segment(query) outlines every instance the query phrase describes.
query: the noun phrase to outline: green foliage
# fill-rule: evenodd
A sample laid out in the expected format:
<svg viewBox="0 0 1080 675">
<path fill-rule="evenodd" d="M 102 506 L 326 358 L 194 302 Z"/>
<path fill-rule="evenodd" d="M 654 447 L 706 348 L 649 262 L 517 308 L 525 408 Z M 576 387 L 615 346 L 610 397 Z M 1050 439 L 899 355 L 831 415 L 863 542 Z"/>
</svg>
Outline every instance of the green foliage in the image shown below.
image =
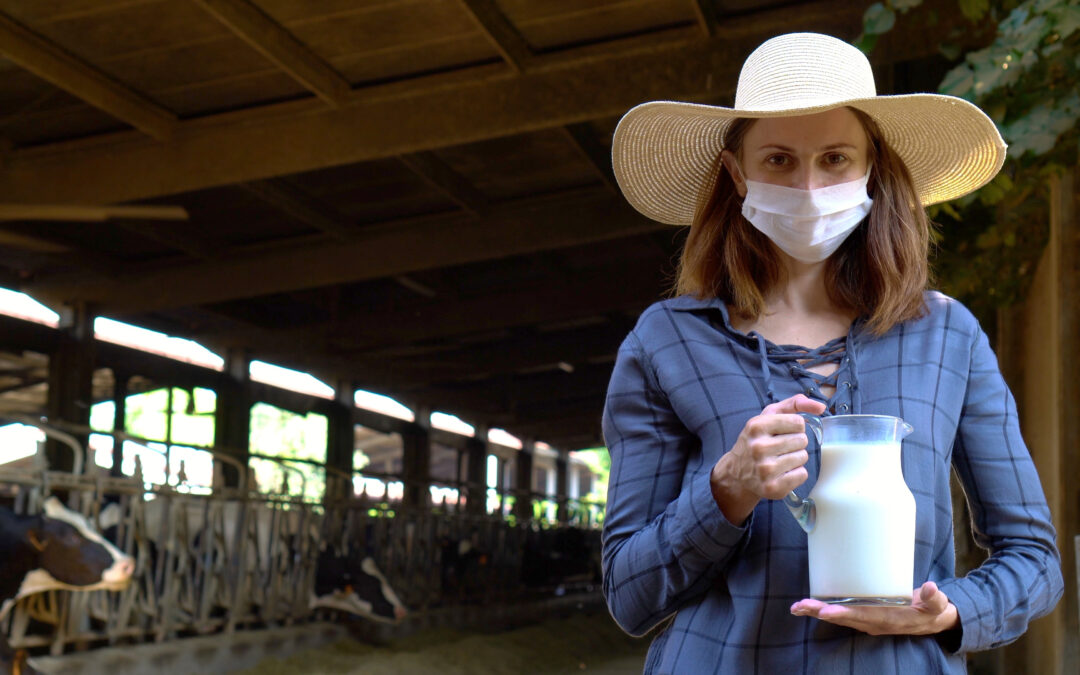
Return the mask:
<svg viewBox="0 0 1080 675">
<path fill-rule="evenodd" d="M 1049 216 L 1046 184 L 1053 174 L 1077 163 L 1078 125 L 1080 118 L 1080 9 L 1075 0 L 958 0 L 959 11 L 972 22 L 989 17 L 998 22 L 995 38 L 988 46 L 962 55 L 955 46 L 942 45 L 941 53 L 959 62 L 944 76 L 938 92 L 970 100 L 992 117 L 1009 146 L 1006 167 L 992 182 L 965 198 L 931 207 L 929 214 L 938 223 L 936 268 L 941 289 L 967 302 L 977 314 L 985 316 L 996 307 L 1011 304 L 1023 297 L 1045 244 Z M 872 4 L 864 17 L 864 36 L 881 25 L 879 5 L 902 13 L 897 2 Z M 903 4 L 916 6 L 921 0 Z"/>
<path fill-rule="evenodd" d="M 324 462 L 327 443 L 328 422 L 325 416 L 314 414 L 298 415 L 264 403 L 257 403 L 251 408 L 250 427 L 250 448 L 253 453 L 276 457 L 285 460 L 308 460 L 312 462 Z M 286 486 L 290 495 L 314 499 L 320 498 L 325 488 L 325 473 L 322 468 L 305 461 L 286 461 L 287 469 L 280 463 L 265 459 L 251 458 L 250 463 L 261 491 L 278 491 Z"/>
</svg>

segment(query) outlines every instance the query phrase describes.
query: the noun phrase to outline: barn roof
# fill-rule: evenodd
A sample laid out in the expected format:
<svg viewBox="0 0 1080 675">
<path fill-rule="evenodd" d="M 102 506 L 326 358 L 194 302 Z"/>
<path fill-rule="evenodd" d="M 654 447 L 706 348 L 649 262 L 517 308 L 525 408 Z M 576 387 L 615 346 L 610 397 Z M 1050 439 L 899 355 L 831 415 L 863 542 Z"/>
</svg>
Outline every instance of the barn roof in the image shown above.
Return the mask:
<svg viewBox="0 0 1080 675">
<path fill-rule="evenodd" d="M 730 105 L 739 65 L 756 44 L 777 33 L 813 29 L 851 40 L 859 34 L 866 0 L 543 0 L 194 0 L 1 0 L 0 10 L 0 113 L 0 202 L 10 205 L 0 221 L 0 285 L 21 289 L 54 306 L 85 300 L 100 314 L 313 373 L 331 383 L 343 382 L 570 449 L 598 444 L 603 394 L 617 347 L 639 312 L 668 288 L 683 231 L 649 221 L 625 205 L 612 181 L 610 134 L 622 112 L 640 101 L 670 98 Z M 987 37 L 962 25 L 953 0 L 927 1 L 880 40 L 871 57 L 883 93 L 931 89 L 947 65 L 938 44 L 977 45 Z M 149 211 L 93 211 L 91 205 L 151 206 Z"/>
</svg>

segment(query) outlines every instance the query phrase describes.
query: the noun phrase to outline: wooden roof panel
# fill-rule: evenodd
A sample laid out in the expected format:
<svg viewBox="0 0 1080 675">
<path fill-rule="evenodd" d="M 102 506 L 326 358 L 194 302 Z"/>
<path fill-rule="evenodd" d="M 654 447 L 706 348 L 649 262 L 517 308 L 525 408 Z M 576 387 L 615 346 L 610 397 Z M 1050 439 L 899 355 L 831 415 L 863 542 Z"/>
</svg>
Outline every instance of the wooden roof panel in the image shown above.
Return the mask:
<svg viewBox="0 0 1080 675">
<path fill-rule="evenodd" d="M 440 193 L 397 159 L 387 159 L 319 170 L 295 175 L 290 178 L 308 194 L 332 207 L 356 225 L 457 210 L 458 206 L 444 194 Z"/>
<path fill-rule="evenodd" d="M 313 22 L 320 22 L 335 18 L 381 11 L 391 7 L 398 8 L 410 8 L 421 12 L 432 0 L 320 0 L 316 3 L 309 0 L 257 0 L 258 7 L 277 22 L 292 27 Z"/>
<path fill-rule="evenodd" d="M 592 169 L 562 130 L 554 129 L 493 139 L 441 150 L 437 153 L 454 170 L 493 201 L 506 201 L 532 194 L 557 192 L 582 186 L 596 185 L 599 181 L 596 171 Z"/>
<path fill-rule="evenodd" d="M 155 100 L 182 118 L 205 116 L 262 105 L 269 105 L 282 101 L 311 97 L 310 93 L 288 75 L 272 67 L 232 77 L 222 77 L 190 84 L 183 84 L 162 88 L 154 88 L 151 92 Z"/>
<path fill-rule="evenodd" d="M 389 45 L 376 50 L 338 56 L 332 59 L 332 66 L 355 86 L 378 83 L 390 80 L 466 67 L 475 64 L 499 61 L 498 55 L 487 41 L 478 33 L 433 36 L 428 39 L 405 43 Z"/>
<path fill-rule="evenodd" d="M 65 18 L 37 15 L 27 22 L 27 27 L 88 62 L 101 65 L 119 56 L 136 57 L 141 54 L 169 51 L 185 44 L 202 43 L 215 38 L 231 37 L 231 33 L 219 22 L 192 2 L 176 2 L 163 1 L 129 4 L 115 4 L 95 13 L 70 15 Z"/>
<path fill-rule="evenodd" d="M 191 233 L 204 237 L 213 237 L 221 242 L 237 246 L 252 246 L 271 241 L 314 235 L 318 232 L 309 225 L 274 207 L 250 192 L 234 187 L 201 191 L 175 196 L 171 203 L 180 203 L 189 211 L 190 223 L 175 222 L 176 228 L 185 229 L 195 222 L 202 223 L 201 231 Z M 163 199 L 166 204 L 171 200 Z"/>
<path fill-rule="evenodd" d="M 0 116 L 0 137 L 12 143 L 13 147 L 21 147 L 58 142 L 126 130 L 130 127 L 96 108 L 72 100 L 57 89 L 57 94 L 42 98 L 41 109 L 32 103 L 28 106 Z M 53 107 L 49 105 L 53 100 L 64 101 L 66 105 Z M 5 113 L 12 108 L 0 106 Z"/>
<path fill-rule="evenodd" d="M 594 42 L 621 36 L 653 31 L 671 26 L 692 24 L 695 20 L 691 2 L 673 2 L 662 0 L 590 0 L 579 2 L 572 0 L 558 0 L 550 2 L 529 2 L 525 0 L 501 0 L 500 6 L 521 35 L 535 49 L 541 51 Z"/>
<path fill-rule="evenodd" d="M 107 14 L 124 7 L 140 5 L 156 5 L 168 3 L 170 0 L 4 0 L 4 11 L 22 19 L 44 22 L 69 20 L 74 18 L 97 15 Z"/>
<path fill-rule="evenodd" d="M 345 14 L 287 25 L 291 32 L 323 59 L 330 61 L 340 57 L 361 55 L 413 44 L 421 44 L 451 36 L 464 37 L 473 36 L 481 43 L 484 39 L 476 24 L 463 10 L 457 0 L 429 0 L 421 4 L 405 3 L 379 6 L 360 14 Z M 497 54 L 492 47 L 491 55 Z"/>
</svg>

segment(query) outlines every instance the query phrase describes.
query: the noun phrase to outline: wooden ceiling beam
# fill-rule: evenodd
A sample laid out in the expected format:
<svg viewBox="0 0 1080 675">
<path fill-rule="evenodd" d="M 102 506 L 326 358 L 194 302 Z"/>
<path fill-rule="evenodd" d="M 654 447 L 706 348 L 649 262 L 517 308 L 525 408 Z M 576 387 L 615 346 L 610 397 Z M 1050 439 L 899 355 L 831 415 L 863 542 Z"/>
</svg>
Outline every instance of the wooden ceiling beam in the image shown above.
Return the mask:
<svg viewBox="0 0 1080 675">
<path fill-rule="evenodd" d="M 251 193 L 270 205 L 308 225 L 341 241 L 347 241 L 355 236 L 357 229 L 355 224 L 331 207 L 317 200 L 307 193 L 284 179 L 270 179 L 243 183 L 240 187 Z"/>
<path fill-rule="evenodd" d="M 538 252 L 635 235 L 668 227 L 646 219 L 616 197 L 588 193 L 547 201 L 536 201 L 496 211 L 484 219 L 461 216 L 419 218 L 403 224 L 364 227 L 352 241 L 280 247 L 246 255 L 236 251 L 230 261 L 131 269 L 113 280 L 61 279 L 31 284 L 32 292 L 63 302 L 81 299 L 98 303 L 104 311 L 133 312 L 210 303 L 398 275 L 433 268 Z"/>
<path fill-rule="evenodd" d="M 597 263 L 597 267 L 585 274 L 569 274 L 526 291 L 516 287 L 498 288 L 488 295 L 460 299 L 454 303 L 432 302 L 420 306 L 354 315 L 347 319 L 285 330 L 266 335 L 265 345 L 278 345 L 275 349 L 281 352 L 298 351 L 305 345 L 325 345 L 328 350 L 340 349 L 335 340 L 347 335 L 349 347 L 372 349 L 437 339 L 448 340 L 463 336 L 579 318 L 625 313 L 636 314 L 651 302 L 664 297 L 667 280 L 660 264 L 647 266 L 607 265 Z M 231 344 L 252 334 L 247 326 L 229 334 L 220 331 L 190 336 L 197 339 Z"/>
<path fill-rule="evenodd" d="M 0 54 L 34 74 L 159 141 L 170 139 L 177 125 L 176 115 L 116 81 L 74 55 L 35 33 L 5 14 L 0 13 Z M 86 200 L 91 203 L 100 203 L 101 199 L 92 197 Z"/>
<path fill-rule="evenodd" d="M 126 201 L 259 179 L 440 148 L 615 116 L 642 101 L 660 99 L 691 100 L 714 97 L 736 79 L 742 58 L 763 39 L 783 30 L 818 30 L 856 34 L 860 28 L 864 2 L 823 0 L 801 5 L 797 17 L 786 7 L 727 20 L 719 40 L 701 40 L 699 32 L 681 30 L 663 39 L 650 36 L 577 48 L 538 57 L 537 66 L 513 78 L 486 67 L 355 90 L 349 107 L 327 110 L 296 102 L 184 122 L 171 143 L 157 146 L 124 135 L 14 152 L 0 175 L 0 200 Z M 927 34 L 889 51 L 874 52 L 878 64 L 930 53 L 935 49 L 934 35 Z M 947 30 L 942 21 L 931 33 Z"/>
<path fill-rule="evenodd" d="M 527 376 L 543 370 L 553 372 L 560 369 L 559 363 L 573 370 L 590 367 L 598 359 L 607 361 L 613 358 L 622 340 L 630 329 L 626 321 L 615 324 L 605 323 L 592 328 L 548 333 L 533 333 L 496 342 L 458 349 L 451 349 L 417 358 L 392 358 L 373 353 L 334 351 L 332 346 L 315 351 L 326 353 L 353 371 L 362 372 L 370 378 L 376 375 L 402 389 L 420 387 L 432 382 L 491 378 L 517 374 Z M 286 348 L 281 351 L 262 351 L 256 345 L 255 350 L 260 359 L 278 363 L 294 358 L 298 348 Z M 307 341 L 309 348 L 318 342 Z"/>
<path fill-rule="evenodd" d="M 186 225 L 180 228 L 176 225 L 151 221 L 138 221 L 122 220 L 115 223 L 120 227 L 135 234 L 157 242 L 202 261 L 215 261 L 224 259 L 230 255 L 230 247 L 222 242 L 217 242 L 191 233 Z"/>
<path fill-rule="evenodd" d="M 562 131 L 610 191 L 618 193 L 617 182 L 613 171 L 611 157 L 611 148 L 605 145 L 598 140 L 592 127 L 588 122 L 563 126 Z"/>
<path fill-rule="evenodd" d="M 480 215 L 489 210 L 490 202 L 474 186 L 440 159 L 432 152 L 419 152 L 402 155 L 398 158 L 406 167 L 430 185 L 467 211 L 475 215 Z"/>
<path fill-rule="evenodd" d="M 716 36 L 718 21 L 717 12 L 714 0 L 689 0 L 694 11 L 697 22 L 703 34 L 710 38 Z"/>
<path fill-rule="evenodd" d="M 350 83 L 302 42 L 252 3 L 245 0 L 194 0 L 239 37 L 302 85 L 332 107 L 340 107 L 348 103 L 351 90 Z"/>
<path fill-rule="evenodd" d="M 505 16 L 493 0 L 458 0 L 505 61 L 517 73 L 527 70 L 533 58 L 533 52 L 521 35 Z"/>
</svg>

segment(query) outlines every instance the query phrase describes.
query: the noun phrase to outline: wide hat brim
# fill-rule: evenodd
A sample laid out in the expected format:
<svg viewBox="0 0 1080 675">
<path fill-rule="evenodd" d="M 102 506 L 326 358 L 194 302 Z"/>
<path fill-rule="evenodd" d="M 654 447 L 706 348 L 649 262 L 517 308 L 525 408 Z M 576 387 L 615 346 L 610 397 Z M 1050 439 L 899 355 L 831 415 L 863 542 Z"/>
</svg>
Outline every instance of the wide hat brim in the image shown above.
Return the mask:
<svg viewBox="0 0 1080 675">
<path fill-rule="evenodd" d="M 808 115 L 846 106 L 863 111 L 877 122 L 887 143 L 901 157 L 912 177 L 916 193 L 924 206 L 954 199 L 978 189 L 996 175 L 1005 160 L 1006 146 L 992 120 L 976 106 L 964 99 L 936 94 L 911 94 L 850 99 L 781 110 L 745 110 L 673 101 L 655 101 L 639 105 L 627 112 L 618 124 L 613 139 L 612 158 L 615 177 L 627 201 L 647 217 L 666 224 L 689 225 L 715 179 L 716 163 L 727 127 L 737 118 L 769 118 Z"/>
</svg>

